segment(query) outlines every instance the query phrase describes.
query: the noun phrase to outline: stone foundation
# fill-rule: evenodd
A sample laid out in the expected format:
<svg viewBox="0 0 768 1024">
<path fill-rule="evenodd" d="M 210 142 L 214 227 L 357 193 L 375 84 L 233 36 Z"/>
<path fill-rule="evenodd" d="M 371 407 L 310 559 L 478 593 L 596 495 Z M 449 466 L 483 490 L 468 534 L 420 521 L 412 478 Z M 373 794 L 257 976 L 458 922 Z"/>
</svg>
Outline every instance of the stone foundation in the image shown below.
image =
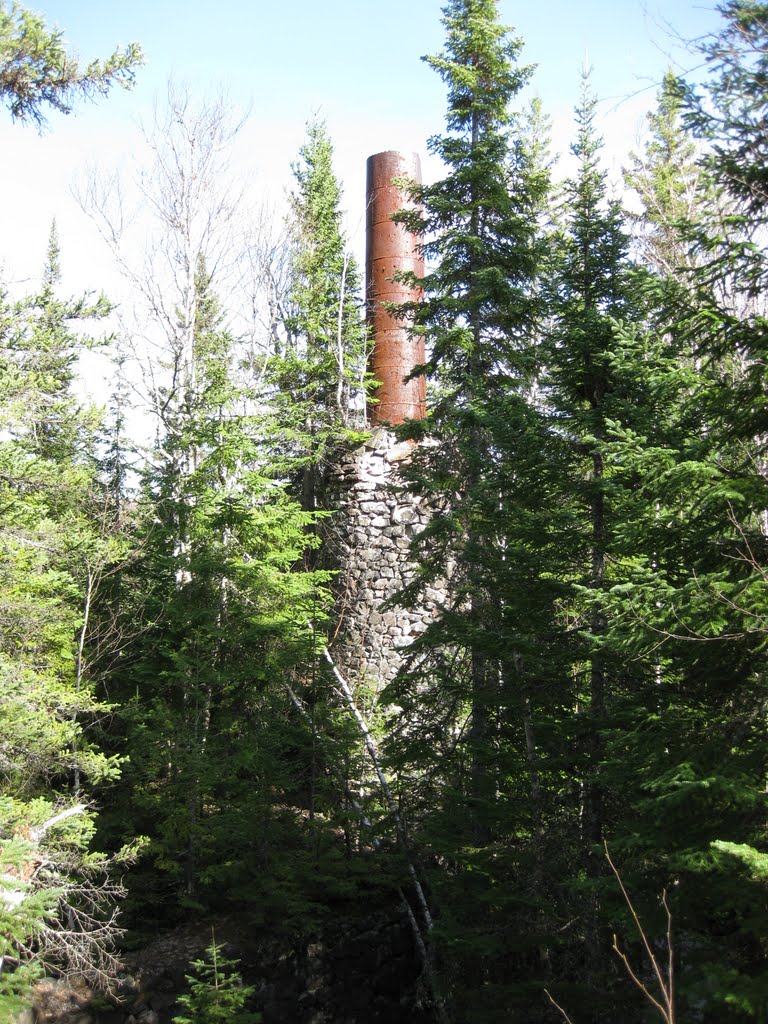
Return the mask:
<svg viewBox="0 0 768 1024">
<path fill-rule="evenodd" d="M 409 557 L 410 540 L 428 523 L 429 511 L 424 500 L 405 491 L 400 470 L 412 455 L 414 442 L 398 442 L 391 431 L 378 426 L 367 442 L 340 461 L 330 487 L 335 513 L 325 536 L 329 562 L 339 571 L 336 584 L 336 633 L 330 645 L 338 665 L 352 683 L 366 679 L 380 689 L 387 685 L 402 666 L 406 649 L 435 616 L 435 605 L 428 601 L 416 610 L 389 604 L 400 589 L 413 579 L 414 569 Z"/>
</svg>

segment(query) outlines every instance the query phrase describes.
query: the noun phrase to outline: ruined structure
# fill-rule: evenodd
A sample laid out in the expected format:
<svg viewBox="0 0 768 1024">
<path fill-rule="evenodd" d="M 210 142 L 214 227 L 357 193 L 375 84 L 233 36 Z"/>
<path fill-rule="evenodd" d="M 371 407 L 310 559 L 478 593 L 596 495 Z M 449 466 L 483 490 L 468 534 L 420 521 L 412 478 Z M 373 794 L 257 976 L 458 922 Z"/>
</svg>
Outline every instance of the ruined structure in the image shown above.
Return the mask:
<svg viewBox="0 0 768 1024">
<path fill-rule="evenodd" d="M 333 485 L 337 513 L 331 541 L 338 568 L 336 658 L 350 680 L 368 679 L 379 689 L 392 679 L 402 664 L 403 653 L 415 636 L 422 632 L 434 611 L 429 603 L 415 611 L 386 605 L 413 575 L 408 552 L 411 539 L 427 522 L 428 512 L 421 499 L 404 491 L 400 474 L 401 466 L 412 456 L 413 442 L 398 442 L 390 427 L 426 415 L 425 377 L 408 378 L 415 367 L 425 362 L 424 341 L 411 339 L 407 324 L 388 309 L 386 304 L 418 300 L 419 291 L 393 279 L 399 270 L 409 270 L 423 277 L 423 258 L 417 250 L 417 239 L 400 224 L 392 223 L 392 214 L 403 207 L 407 199 L 392 180 L 407 178 L 420 181 L 420 159 L 389 151 L 369 157 L 367 172 L 367 226 L 366 291 L 367 317 L 373 340 L 371 370 L 380 383 L 368 413 L 373 435 L 364 445 L 349 454 L 337 468 Z"/>
</svg>

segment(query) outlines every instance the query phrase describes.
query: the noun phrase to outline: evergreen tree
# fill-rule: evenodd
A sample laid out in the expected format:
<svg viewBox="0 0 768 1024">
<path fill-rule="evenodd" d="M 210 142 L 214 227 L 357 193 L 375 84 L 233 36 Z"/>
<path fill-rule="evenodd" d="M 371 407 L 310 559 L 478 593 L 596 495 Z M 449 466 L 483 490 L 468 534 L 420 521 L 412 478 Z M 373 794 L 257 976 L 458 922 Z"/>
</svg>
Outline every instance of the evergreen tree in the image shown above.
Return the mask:
<svg viewBox="0 0 768 1024">
<path fill-rule="evenodd" d="M 590 174 L 585 133 L 580 138 L 581 176 L 569 189 L 571 211 L 557 296 L 561 301 L 546 399 L 556 413 L 557 429 L 574 444 L 568 487 L 582 548 L 566 610 L 573 643 L 576 707 L 588 711 L 576 736 L 587 760 L 575 766 L 585 785 L 584 820 L 594 862 L 585 884 L 577 883 L 581 913 L 603 939 L 603 955 L 577 967 L 578 979 L 587 981 L 590 1019 L 613 1020 L 620 995 L 604 972 L 610 935 L 605 922 L 625 919 L 610 879 L 600 881 L 598 839 L 607 838 L 628 885 L 644 905 L 641 915 L 660 931 L 666 926 L 653 901 L 664 887 L 671 892 L 676 935 L 679 1003 L 710 1021 L 725 1013 L 738 1020 L 762 1013 L 764 980 L 755 958 L 755 934 L 743 872 L 726 870 L 720 833 L 754 837 L 759 818 L 758 780 L 765 772 L 758 724 L 764 697 L 757 624 L 760 603 L 755 590 L 762 483 L 755 471 L 756 442 L 739 425 L 743 368 L 723 340 L 739 306 L 737 275 L 721 258 L 731 244 L 738 256 L 744 251 L 733 224 L 723 233 L 723 204 L 711 187 L 711 172 L 680 164 L 701 189 L 693 198 L 673 175 L 675 160 L 688 149 L 675 126 L 672 100 L 659 113 L 659 139 L 639 180 L 648 203 L 652 263 L 665 275 L 671 263 L 687 272 L 683 287 L 630 272 L 620 222 L 605 204 L 604 176 Z M 557 971 L 561 983 L 569 974 L 564 957 Z M 568 1004 L 572 1012 L 580 997 L 571 989 Z"/>
<path fill-rule="evenodd" d="M 356 262 L 348 250 L 342 227 L 341 187 L 333 169 L 333 147 L 324 123 L 315 119 L 307 125 L 307 139 L 300 151 L 300 161 L 292 167 L 297 188 L 291 195 L 290 231 L 293 238 L 289 284 L 282 324 L 285 336 L 275 355 L 273 374 L 277 388 L 276 407 L 287 452 L 292 453 L 294 466 L 301 465 L 300 499 L 307 510 L 323 507 L 323 482 L 328 466 L 341 445 L 355 439 L 365 420 L 366 343 L 359 307 L 360 277 Z"/>
<path fill-rule="evenodd" d="M 294 665 L 312 653 L 311 622 L 322 608 L 324 575 L 298 570 L 313 519 L 287 494 L 286 485 L 276 477 L 260 416 L 243 413 L 245 395 L 234 380 L 233 344 L 201 258 L 198 265 L 191 359 L 181 402 L 166 417 L 167 430 L 146 480 L 143 552 L 128 574 L 143 595 L 144 634 L 134 643 L 129 663 L 119 667 L 112 685 L 126 699 L 124 748 L 132 755 L 124 796 L 133 808 L 126 814 L 149 837 L 152 862 L 140 898 L 146 902 L 153 886 L 167 903 L 166 915 L 180 907 L 195 908 L 226 896 L 245 899 L 271 882 L 268 871 L 241 890 L 251 865 L 270 855 L 284 824 L 272 808 L 276 796 L 293 785 L 287 751 L 299 741 L 282 681 Z"/>
<path fill-rule="evenodd" d="M 460 1019 L 497 1020 L 510 1013 L 509 964 L 513 953 L 502 920 L 526 899 L 515 886 L 515 874 L 532 850 L 538 786 L 528 690 L 521 680 L 523 663 L 533 679 L 545 655 L 527 643 L 536 622 L 552 614 L 553 593 L 548 584 L 537 586 L 543 554 L 531 545 L 534 524 L 527 515 L 534 488 L 551 486 L 549 461 L 539 458 L 547 443 L 541 417 L 528 398 L 538 370 L 536 345 L 540 308 L 536 285 L 541 259 L 540 227 L 549 181 L 548 167 L 511 105 L 532 71 L 518 63 L 522 43 L 500 24 L 495 0 L 456 0 L 445 7 L 446 50 L 426 60 L 447 84 L 447 134 L 430 139 L 430 148 L 447 166 L 446 176 L 433 185 L 411 188 L 415 208 L 398 216 L 421 237 L 428 270 L 423 279 L 407 278 L 423 291 L 423 299 L 402 310 L 427 342 L 431 409 L 425 421 L 407 427 L 414 436 L 431 438 L 414 459 L 410 486 L 426 495 L 435 513 L 413 549 L 420 572 L 406 596 L 422 601 L 435 581 L 449 593 L 437 619 L 412 648 L 412 670 L 390 688 L 391 699 L 403 708 L 402 729 L 392 749 L 413 821 L 421 821 L 419 840 L 447 866 L 431 880 L 446 944 L 438 943 L 451 1004 Z M 519 584 L 524 576 L 534 581 L 523 602 Z"/>
<path fill-rule="evenodd" d="M 638 490 L 637 461 L 616 455 L 616 432 L 633 437 L 638 445 L 660 445 L 674 411 L 663 403 L 675 393 L 667 381 L 665 392 L 659 375 L 673 363 L 658 335 L 651 333 L 652 307 L 644 287 L 646 279 L 631 263 L 623 209 L 608 193 L 607 176 L 599 161 L 602 142 L 595 128 L 596 101 L 585 69 L 576 117 L 577 134 L 572 150 L 578 162 L 576 174 L 563 187 L 562 233 L 555 250 L 549 298 L 551 316 L 542 399 L 561 457 L 559 480 L 561 508 L 559 570 L 563 584 L 555 639 L 567 674 L 568 693 L 551 751 L 574 780 L 568 813 L 553 806 L 547 824 L 551 843 L 558 845 L 550 865 L 561 881 L 553 912 L 563 920 L 580 920 L 578 948 L 554 941 L 550 967 L 559 978 L 585 987 L 569 991 L 569 1009 L 584 1011 L 594 1021 L 613 1020 L 624 997 L 610 974 L 610 933 L 605 921 L 616 909 L 603 855 L 603 840 L 615 836 L 618 789 L 614 784 L 615 752 L 608 739 L 617 734 L 617 717 L 654 678 L 654 659 L 627 659 L 621 627 L 629 613 L 624 600 L 640 550 L 627 538 L 625 526 L 653 516 L 653 499 Z"/>
<path fill-rule="evenodd" d="M 666 380 L 668 429 L 661 442 L 642 453 L 642 489 L 648 493 L 647 513 L 622 526 L 640 554 L 624 634 L 626 649 L 656 651 L 658 677 L 630 717 L 632 742 L 613 737 L 625 765 L 624 782 L 639 780 L 633 821 L 621 820 L 628 852 L 655 863 L 645 882 L 658 888 L 675 877 L 680 957 L 680 1001 L 711 1019 L 758 1019 L 765 1013 L 765 974 L 758 949 L 763 925 L 750 891 L 748 847 L 762 842 L 764 746 L 761 736 L 766 683 L 762 657 L 764 602 L 764 510 L 767 504 L 764 470 L 763 340 L 765 335 L 760 287 L 765 272 L 761 245 L 756 244 L 763 218 L 759 158 L 763 138 L 761 69 L 764 58 L 766 12 L 759 4 L 735 2 L 722 5 L 724 28 L 702 47 L 712 76 L 702 96 L 692 87 L 682 87 L 684 121 L 708 146 L 700 160 L 698 196 L 683 233 L 691 242 L 686 258 L 690 284 L 666 311 L 665 334 L 669 357 L 678 363 L 651 381 L 653 389 Z M 639 457 L 639 437 L 620 438 L 622 459 Z"/>
<path fill-rule="evenodd" d="M 95 698 L 93 676 L 88 672 L 90 603 L 102 572 L 122 557 L 121 547 L 101 531 L 97 512 L 102 501 L 93 458 L 97 411 L 76 401 L 71 389 L 78 358 L 90 342 L 83 326 L 110 311 L 106 300 L 58 299 L 59 253 L 53 230 L 40 293 L 14 302 L 4 293 L 0 307 L 0 566 L 4 594 L 0 619 L 0 827 L 3 887 L 0 927 L 3 999 L 27 979 L 24 963 L 98 974 L 111 966 L 109 942 L 114 938 L 111 903 L 120 890 L 106 877 L 107 860 L 90 851 L 94 817 L 85 803 L 95 787 L 118 776 L 119 761 L 104 754 L 88 736 L 88 725 L 108 709 Z"/>
<path fill-rule="evenodd" d="M 197 106 L 185 91 L 169 90 L 169 108 L 149 138 L 155 159 L 141 186 L 156 216 L 159 243 L 149 256 L 152 274 L 123 266 L 146 310 L 153 345 L 143 362 L 143 382 L 156 418 L 157 440 L 146 461 L 135 515 L 140 519 L 138 556 L 114 582 L 119 598 L 103 609 L 106 622 L 118 605 L 117 629 L 132 638 L 106 681 L 123 712 L 108 725 L 109 748 L 132 759 L 101 828 L 112 846 L 127 823 L 150 838 L 149 855 L 134 875 L 131 894 L 134 922 L 169 921 L 212 905 L 247 905 L 251 924 L 288 929 L 326 913 L 328 894 L 355 888 L 352 856 L 357 828 L 350 795 L 336 784 L 340 764 L 351 778 L 360 752 L 350 749 L 349 729 L 319 695 L 315 658 L 325 624 L 327 574 L 312 569 L 316 539 L 315 491 L 304 501 L 295 483 L 329 456 L 303 427 L 317 425 L 316 441 L 327 448 L 348 432 L 339 423 L 338 375 L 325 391 L 296 353 L 265 367 L 275 350 L 255 356 L 247 338 L 236 331 L 239 294 L 224 302 L 217 297 L 248 252 L 237 248 L 237 229 L 242 219 L 227 173 L 226 155 L 237 127 L 224 100 Z M 323 258 L 311 270 L 328 309 L 313 312 L 312 358 L 329 372 L 336 363 L 339 305 L 330 306 L 328 276 L 344 267 L 315 239 Z M 312 214 L 339 242 L 337 191 Z M 122 259 L 118 231 L 105 196 L 95 212 Z M 343 330 L 353 331 L 351 307 L 343 306 Z M 327 721 L 331 735 L 328 743 L 318 740 Z M 300 338 L 296 352 L 307 353 L 307 338 Z M 285 369 L 284 390 L 275 387 Z"/>
<path fill-rule="evenodd" d="M 641 205 L 641 211 L 634 218 L 641 259 L 665 278 L 680 278 L 691 269 L 691 249 L 686 238 L 686 225 L 694 223 L 705 200 L 702 170 L 696 159 L 698 148 L 682 123 L 682 99 L 678 80 L 671 70 L 666 72 L 660 91 L 656 109 L 648 114 L 648 135 L 642 155 L 632 154 L 630 166 L 624 170 L 624 183 L 636 193 Z M 708 199 L 716 200 L 711 191 Z"/>
<path fill-rule="evenodd" d="M 224 955 L 222 946 L 213 942 L 208 948 L 206 958 L 192 962 L 196 973 L 186 976 L 191 991 L 181 995 L 178 1000 L 183 1012 L 173 1017 L 173 1024 L 257 1024 L 262 1015 L 244 1010 L 244 1005 L 255 990 L 254 986 L 243 986 L 241 976 L 235 969 L 239 963 Z"/>
<path fill-rule="evenodd" d="M 286 354 L 297 359 L 295 383 L 316 408 L 318 419 L 345 427 L 361 424 L 365 347 L 359 313 L 360 273 L 347 245 L 342 228 L 341 187 L 333 169 L 333 147 L 324 123 L 315 119 L 307 125 L 307 139 L 300 151 L 300 162 L 292 166 L 297 190 L 291 194 L 292 229 L 294 246 L 292 283 L 288 298 Z"/>
<path fill-rule="evenodd" d="M 768 61 L 765 49 L 765 39 L 768 32 L 768 7 L 757 0 L 727 0 L 717 7 L 724 19 L 723 27 L 700 47 L 705 59 L 708 77 L 704 91 L 683 84 L 683 94 L 686 124 L 698 135 L 712 144 L 706 163 L 715 179 L 740 206 L 740 213 L 747 216 L 753 230 L 763 224 L 766 206 L 766 173 L 764 121 L 766 102 L 764 84 Z"/>
<path fill-rule="evenodd" d="M 46 124 L 46 110 L 52 108 L 66 114 L 71 112 L 74 98 L 79 95 L 87 98 L 99 94 L 106 94 L 114 83 L 130 88 L 134 80 L 135 68 L 144 61 L 138 44 L 132 43 L 123 51 L 118 49 L 106 60 L 95 60 L 83 68 L 62 43 L 63 32 L 49 29 L 41 17 L 16 3 L 3 2 L 0 8 L 0 93 L 15 119 L 32 122 L 42 129 Z"/>
<path fill-rule="evenodd" d="M 600 758 L 599 737 L 609 698 L 609 670 L 600 649 L 607 625 L 602 596 L 609 584 L 607 577 L 611 511 L 609 505 L 604 450 L 611 407 L 626 401 L 628 396 L 617 392 L 613 366 L 616 320 L 634 320 L 627 253 L 628 245 L 619 204 L 608 200 L 606 176 L 598 161 L 602 142 L 594 128 L 596 101 L 589 89 L 589 76 L 584 71 L 581 102 L 576 112 L 578 134 L 572 150 L 578 161 L 578 175 L 565 186 L 566 222 L 560 265 L 555 287 L 553 347 L 549 362 L 550 400 L 556 428 L 567 435 L 573 454 L 570 485 L 576 502 L 576 527 L 584 547 L 576 582 L 590 598 L 580 616 L 579 628 L 584 641 L 578 672 L 585 683 L 577 682 L 576 703 L 587 709 L 586 741 L 592 748 L 584 811 L 586 840 L 598 849 L 602 842 L 602 796 L 595 775 Z"/>
</svg>

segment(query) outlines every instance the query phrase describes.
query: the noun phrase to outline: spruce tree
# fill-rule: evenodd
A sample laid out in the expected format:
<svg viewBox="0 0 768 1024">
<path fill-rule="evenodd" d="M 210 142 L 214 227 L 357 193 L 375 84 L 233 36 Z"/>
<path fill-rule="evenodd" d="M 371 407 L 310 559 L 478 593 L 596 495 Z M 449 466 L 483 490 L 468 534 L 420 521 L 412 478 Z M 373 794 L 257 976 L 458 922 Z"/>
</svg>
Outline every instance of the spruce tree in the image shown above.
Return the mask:
<svg viewBox="0 0 768 1024">
<path fill-rule="evenodd" d="M 624 169 L 624 183 L 634 191 L 641 205 L 641 211 L 633 217 L 639 252 L 644 263 L 664 278 L 688 279 L 689 288 L 692 251 L 686 236 L 686 226 L 694 223 L 705 200 L 703 172 L 697 161 L 697 147 L 690 133 L 683 126 L 683 109 L 679 81 L 669 69 L 664 77 L 655 109 L 647 115 L 647 136 L 642 154 L 631 154 L 630 166 Z"/>
<path fill-rule="evenodd" d="M 550 842 L 559 845 L 550 866 L 560 878 L 560 898 L 555 902 L 554 917 L 578 914 L 585 958 L 578 970 L 588 987 L 602 992 L 595 1000 L 594 1019 L 606 1019 L 600 1001 L 611 998 L 606 985 L 595 980 L 608 953 L 596 884 L 602 872 L 602 844 L 610 819 L 611 794 L 605 779 L 605 737 L 618 694 L 630 683 L 625 664 L 613 646 L 607 593 L 622 580 L 623 565 L 615 541 L 615 525 L 629 510 L 607 459 L 611 418 L 636 420 L 643 416 L 643 399 L 629 350 L 622 361 L 616 339 L 616 322 L 640 322 L 643 313 L 633 286 L 621 206 L 608 195 L 607 176 L 599 161 L 602 144 L 595 125 L 597 103 L 585 68 L 576 116 L 576 138 L 571 148 L 577 162 L 576 174 L 564 184 L 561 235 L 553 244 L 552 277 L 548 294 L 550 315 L 541 398 L 560 465 L 556 506 L 560 508 L 558 573 L 562 584 L 554 639 L 565 676 L 557 738 L 551 747 L 552 755 L 561 760 L 570 746 L 567 770 L 574 780 L 569 811 L 549 820 Z"/>
<path fill-rule="evenodd" d="M 342 226 L 341 186 L 333 168 L 333 147 L 325 123 L 315 119 L 307 125 L 307 137 L 294 167 L 295 189 L 291 194 L 289 226 L 291 234 L 290 278 L 282 321 L 284 336 L 271 366 L 276 389 L 276 410 L 282 426 L 285 453 L 292 453 L 294 467 L 301 463 L 300 499 L 308 511 L 324 505 L 324 477 L 339 448 L 357 437 L 365 419 L 366 342 L 360 315 L 360 277 L 356 262 L 347 245 Z"/>
<path fill-rule="evenodd" d="M 538 371 L 536 346 L 540 307 L 536 289 L 541 257 L 540 221 L 549 182 L 548 169 L 510 106 L 533 72 L 519 62 L 522 42 L 500 24 L 495 0 L 456 0 L 444 7 L 445 51 L 426 60 L 444 80 L 448 92 L 447 132 L 430 140 L 430 149 L 446 164 L 446 176 L 434 184 L 410 189 L 415 208 L 398 216 L 421 237 L 428 270 L 424 279 L 406 278 L 423 290 L 423 299 L 402 309 L 427 344 L 428 417 L 405 428 L 414 437 L 429 439 L 414 459 L 410 486 L 427 497 L 435 513 L 413 548 L 420 574 L 406 594 L 421 601 L 437 581 L 448 593 L 437 619 L 412 648 L 412 669 L 389 689 L 393 701 L 403 708 L 403 730 L 391 753 L 409 787 L 411 821 L 422 819 L 419 840 L 448 866 L 431 879 L 446 943 L 439 946 L 449 982 L 449 1002 L 460 1019 L 500 1019 L 509 1012 L 509 946 L 502 922 L 522 897 L 513 880 L 522 854 L 532 843 L 537 787 L 535 754 L 524 738 L 533 734 L 522 676 L 523 663 L 534 679 L 542 655 L 527 643 L 536 620 L 551 614 L 552 592 L 538 585 L 540 557 L 531 545 L 533 524 L 527 513 L 535 486 L 548 487 L 549 462 L 536 459 L 547 445 L 542 421 L 528 397 Z M 523 602 L 519 586 L 523 575 L 534 583 Z"/>
<path fill-rule="evenodd" d="M 14 2 L 4 2 L 0 8 L 0 95 L 15 119 L 31 122 L 41 128 L 47 124 L 46 114 L 49 108 L 70 114 L 75 98 L 106 94 L 115 83 L 129 88 L 133 85 L 136 67 L 143 63 L 141 48 L 134 42 L 124 50 L 117 49 L 106 60 L 96 60 L 82 67 L 76 57 L 62 43 L 63 32 L 49 28 L 39 15 Z"/>
<path fill-rule="evenodd" d="M 106 859 L 90 849 L 95 819 L 87 804 L 97 787 L 119 775 L 119 761 L 106 755 L 90 736 L 90 725 L 109 709 L 95 697 L 95 679 L 89 665 L 91 650 L 90 611 L 93 595 L 105 574 L 125 553 L 100 521 L 101 490 L 96 472 L 95 443 L 99 412 L 76 398 L 72 390 L 79 358 L 92 341 L 87 330 L 110 310 L 107 300 L 59 299 L 59 248 L 52 230 L 41 288 L 36 294 L 14 301 L 4 292 L 0 301 L 0 566 L 4 594 L 0 622 L 0 841 L 3 850 L 0 942 L 3 961 L 0 1003 L 14 994 L 40 965 L 66 971 L 75 964 L 98 979 L 110 967 L 113 903 L 120 887 L 108 880 Z M 122 831 L 116 849 L 126 840 Z"/>
<path fill-rule="evenodd" d="M 706 162 L 718 183 L 738 202 L 741 213 L 747 215 L 752 229 L 764 223 L 766 204 L 766 172 L 764 124 L 766 101 L 764 85 L 768 61 L 765 50 L 765 39 L 768 32 L 768 6 L 758 0 L 726 0 L 718 8 L 723 17 L 723 24 L 719 31 L 700 45 L 708 77 L 703 89 L 681 83 L 683 95 L 686 124 L 696 135 L 710 142 L 711 150 Z"/>
<path fill-rule="evenodd" d="M 647 215 L 658 278 L 636 273 L 625 258 L 592 260 L 606 284 L 592 277 L 593 314 L 588 316 L 586 254 L 598 252 L 608 224 L 605 205 L 591 211 L 592 236 L 583 217 L 571 216 L 569 235 L 577 243 L 556 294 L 567 297 L 559 322 L 549 401 L 559 410 L 559 428 L 572 434 L 580 462 L 599 453 L 600 462 L 570 484 L 584 541 L 595 538 L 593 480 L 601 485 L 604 529 L 602 585 L 586 572 L 573 589 L 570 622 L 580 624 L 574 668 L 591 683 L 596 658 L 603 671 L 603 712 L 582 735 L 586 796 L 597 785 L 601 819 L 591 838 L 593 856 L 600 855 L 596 840 L 605 837 L 652 930 L 665 928 L 655 896 L 667 887 L 675 923 L 679 1004 L 709 1020 L 733 1011 L 735 1020 L 762 1013 L 764 977 L 754 957 L 754 917 L 747 912 L 748 887 L 738 866 L 729 873 L 721 834 L 754 836 L 758 818 L 757 781 L 765 770 L 755 717 L 765 698 L 756 627 L 760 607 L 755 574 L 763 484 L 755 470 L 756 441 L 742 425 L 743 366 L 726 341 L 738 307 L 738 274 L 722 258 L 732 243 L 737 258 L 744 252 L 734 221 L 722 232 L 724 203 L 711 186 L 712 170 L 680 160 L 685 180 L 698 183 L 694 197 L 674 175 L 674 152 L 680 158 L 689 148 L 676 128 L 674 93 L 662 104 L 642 183 L 650 202 Z M 618 903 L 610 875 L 601 881 L 597 859 L 589 885 L 581 888 L 582 907 L 591 904 L 595 929 L 610 943 L 607 920 L 628 934 L 631 925 Z M 621 993 L 601 971 L 608 953 L 578 971 L 588 982 L 593 1018 L 613 1020 Z M 595 378 L 602 381 L 599 404 L 575 387 Z M 573 210 L 586 210 L 578 192 L 573 192 Z M 601 248 L 605 257 L 622 251 L 611 243 Z M 595 693 L 590 686 L 583 706 L 591 708 Z M 664 277 L 682 268 L 682 282 Z M 571 990 L 569 1010 L 579 997 Z M 599 608 L 597 624 L 589 612 Z"/>
<path fill-rule="evenodd" d="M 632 741 L 613 737 L 625 765 L 624 782 L 638 781 L 632 821 L 621 820 L 627 850 L 646 862 L 646 883 L 658 888 L 675 878 L 680 957 L 678 990 L 684 1007 L 705 1006 L 704 1020 L 731 1013 L 734 1019 L 759 1018 L 765 1011 L 765 972 L 756 951 L 763 924 L 750 895 L 749 846 L 761 844 L 762 782 L 766 768 L 761 734 L 766 682 L 761 656 L 765 533 L 763 358 L 765 328 L 761 289 L 765 271 L 761 245 L 756 244 L 764 217 L 761 153 L 766 12 L 763 5 L 739 1 L 722 5 L 724 28 L 702 47 L 711 77 L 704 87 L 679 86 L 684 123 L 703 140 L 698 194 L 683 229 L 689 280 L 659 322 L 669 349 L 665 372 L 651 380 L 655 389 L 663 379 L 668 394 L 665 433 L 640 456 L 639 437 L 623 436 L 621 457 L 644 467 L 641 488 L 649 497 L 646 513 L 623 525 L 639 555 L 624 635 L 627 650 L 656 652 L 656 681 L 630 717 Z"/>
<path fill-rule="evenodd" d="M 287 336 L 286 353 L 297 359 L 295 386 L 312 400 L 320 419 L 346 428 L 360 424 L 365 353 L 359 311 L 360 278 L 356 262 L 349 251 L 342 227 L 341 186 L 333 167 L 333 146 L 324 122 L 313 120 L 307 126 L 307 138 L 300 150 L 300 160 L 292 166 L 297 189 L 291 194 L 291 226 L 293 238 L 292 275 L 285 326 Z"/>
<path fill-rule="evenodd" d="M 213 941 L 206 951 L 206 958 L 193 961 L 194 973 L 186 976 L 191 991 L 181 995 L 178 1000 L 183 1012 L 174 1016 L 172 1024 L 258 1024 L 262 1015 L 244 1009 L 244 1005 L 255 990 L 254 986 L 244 986 L 239 972 L 235 970 L 239 963 L 225 955 L 222 946 Z"/>
<path fill-rule="evenodd" d="M 584 681 L 584 690 L 577 695 L 590 720 L 585 733 L 592 763 L 584 808 L 586 841 L 599 849 L 603 836 L 601 791 L 595 776 L 600 759 L 599 738 L 609 699 L 609 669 L 600 650 L 607 625 L 602 595 L 606 588 L 611 511 L 609 504 L 604 451 L 611 405 L 626 396 L 617 395 L 612 363 L 615 344 L 614 321 L 633 318 L 626 237 L 619 205 L 608 198 L 606 176 L 598 161 L 602 142 L 595 130 L 596 101 L 589 88 L 589 76 L 585 70 L 582 81 L 582 98 L 576 113 L 578 134 L 572 150 L 578 162 L 577 176 L 565 185 L 566 224 L 556 289 L 553 347 L 549 361 L 550 401 L 557 428 L 568 436 L 573 452 L 572 487 L 584 549 L 577 583 L 589 597 L 580 615 L 580 631 L 585 641 L 579 673 Z"/>
<path fill-rule="evenodd" d="M 238 899 L 250 865 L 270 855 L 286 824 L 272 806 L 276 797 L 295 785 L 286 751 L 294 749 L 301 731 L 293 720 L 283 681 L 294 666 L 312 653 L 311 622 L 324 606 L 324 575 L 300 569 L 313 518 L 289 494 L 276 469 L 262 414 L 248 413 L 249 398 L 235 379 L 232 341 L 202 258 L 198 263 L 190 361 L 181 400 L 165 416 L 167 431 L 147 471 L 142 499 L 144 530 L 140 556 L 125 574 L 125 588 L 139 590 L 142 629 L 109 685 L 124 699 L 122 748 L 132 753 L 122 797 L 131 807 L 123 812 L 151 841 L 140 887 L 142 901 L 150 900 L 155 887 L 165 895 L 157 910 L 170 917 L 227 898 Z M 250 894 L 273 885 L 271 873 L 263 871 L 246 886 Z"/>
</svg>

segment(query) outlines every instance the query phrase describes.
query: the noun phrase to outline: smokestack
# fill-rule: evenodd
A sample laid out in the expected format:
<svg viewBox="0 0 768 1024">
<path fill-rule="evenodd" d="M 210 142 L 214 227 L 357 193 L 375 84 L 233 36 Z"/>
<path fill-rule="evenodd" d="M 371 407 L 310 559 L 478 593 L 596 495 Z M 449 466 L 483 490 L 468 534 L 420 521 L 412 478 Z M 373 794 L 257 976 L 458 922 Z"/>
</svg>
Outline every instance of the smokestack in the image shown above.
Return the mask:
<svg viewBox="0 0 768 1024">
<path fill-rule="evenodd" d="M 377 402 L 370 407 L 370 417 L 373 424 L 399 424 L 408 419 L 421 419 L 426 413 L 426 382 L 423 376 L 405 381 L 415 366 L 425 363 L 425 348 L 423 339 L 410 339 L 406 322 L 386 311 L 383 303 L 401 303 L 419 299 L 419 290 L 391 280 L 397 271 L 411 271 L 419 277 L 424 275 L 424 259 L 416 250 L 417 238 L 401 224 L 391 222 L 392 214 L 403 208 L 407 201 L 401 190 L 392 185 L 393 178 L 409 178 L 421 183 L 420 159 L 416 153 L 406 156 L 392 150 L 371 156 L 367 161 L 366 282 L 367 320 L 374 341 L 370 367 L 375 379 L 381 382 L 373 395 Z"/>
</svg>

